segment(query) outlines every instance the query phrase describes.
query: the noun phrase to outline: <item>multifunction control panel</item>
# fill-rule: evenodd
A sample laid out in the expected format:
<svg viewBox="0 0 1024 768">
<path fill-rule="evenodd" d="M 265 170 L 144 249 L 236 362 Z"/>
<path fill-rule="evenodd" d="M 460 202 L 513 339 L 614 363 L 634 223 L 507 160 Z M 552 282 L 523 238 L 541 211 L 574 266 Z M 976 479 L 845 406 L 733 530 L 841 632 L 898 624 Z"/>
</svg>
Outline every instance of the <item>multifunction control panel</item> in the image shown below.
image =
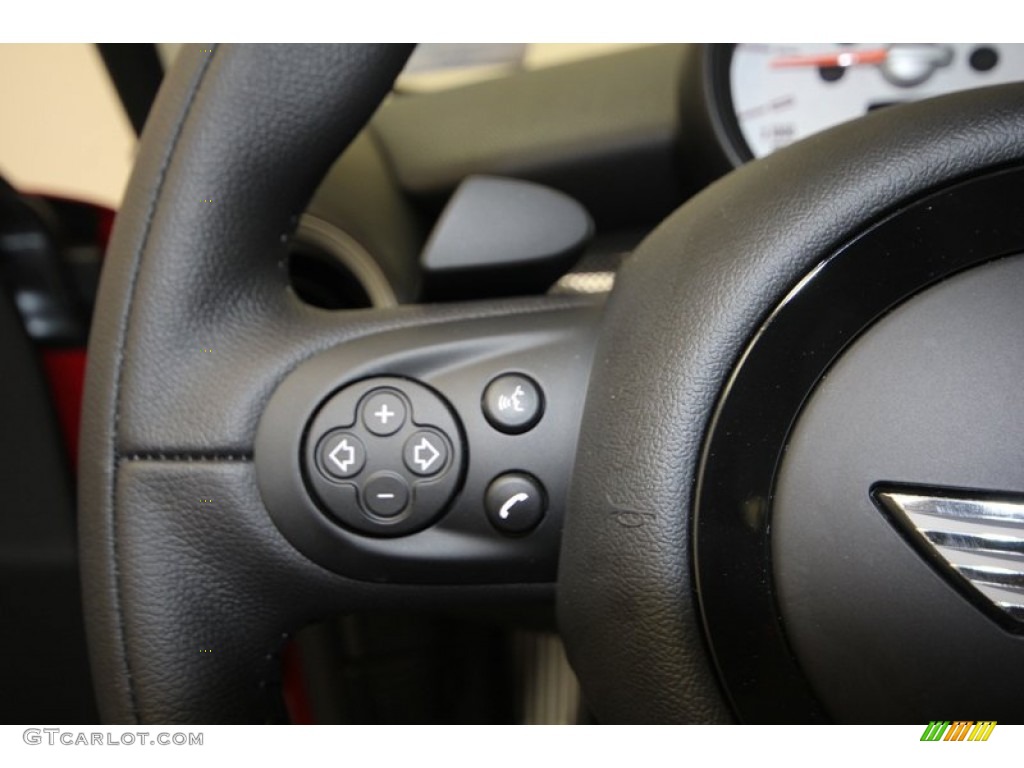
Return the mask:
<svg viewBox="0 0 1024 768">
<path fill-rule="evenodd" d="M 270 400 L 259 427 L 254 458 L 261 495 L 276 526 L 304 555 L 344 575 L 365 580 L 438 583 L 551 581 L 555 578 L 562 523 L 596 334 L 600 306 L 586 306 L 390 331 L 342 344 L 303 363 L 286 377 Z"/>
<path fill-rule="evenodd" d="M 444 511 L 459 488 L 465 468 L 462 430 L 452 409 L 441 396 L 420 383 L 396 377 L 376 377 L 347 386 L 329 398 L 316 415 L 306 436 L 305 461 L 307 480 L 316 499 L 341 524 L 356 531 L 379 536 L 400 536 L 428 527 Z M 489 485 L 482 504 L 494 528 L 507 535 L 524 535 L 537 526 L 547 509 L 542 482 L 525 472 L 509 472 L 496 476 Z M 497 430 L 520 435 L 539 423 L 543 410 L 543 397 L 539 385 L 524 374 L 505 374 L 494 379 L 485 390 L 481 406 L 487 419 Z"/>
<path fill-rule="evenodd" d="M 458 488 L 464 467 L 461 432 L 451 411 L 437 394 L 417 382 L 390 377 L 381 377 L 358 382 L 332 395 L 313 420 L 306 442 L 306 470 L 311 489 L 323 507 L 343 525 L 368 534 L 386 536 L 404 535 L 426 527 L 444 510 Z"/>
</svg>

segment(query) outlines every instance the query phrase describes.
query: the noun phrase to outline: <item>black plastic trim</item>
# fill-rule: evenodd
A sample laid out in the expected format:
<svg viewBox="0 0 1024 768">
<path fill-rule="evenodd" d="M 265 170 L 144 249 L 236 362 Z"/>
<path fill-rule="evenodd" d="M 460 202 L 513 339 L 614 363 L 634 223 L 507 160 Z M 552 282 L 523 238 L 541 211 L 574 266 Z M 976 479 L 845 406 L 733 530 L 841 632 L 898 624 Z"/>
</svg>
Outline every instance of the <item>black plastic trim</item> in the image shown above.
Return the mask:
<svg viewBox="0 0 1024 768">
<path fill-rule="evenodd" d="M 917 200 L 879 222 L 820 264 L 798 284 L 767 319 L 741 357 L 716 410 L 704 444 L 695 512 L 694 561 L 702 614 L 718 672 L 740 718 L 749 722 L 816 722 L 828 719 L 788 645 L 773 591 L 769 541 L 776 474 L 791 430 L 809 394 L 842 352 L 871 324 L 915 293 L 962 270 L 1024 249 L 1024 221 L 1018 208 L 1024 193 L 1024 168 L 1014 167 L 965 181 Z"/>
<path fill-rule="evenodd" d="M 741 131 L 731 95 L 730 70 L 736 44 L 729 44 L 710 44 L 704 47 L 702 60 L 704 77 L 706 81 L 706 92 L 710 100 L 709 113 L 715 133 L 726 155 L 733 166 L 737 167 L 755 158 Z"/>
<path fill-rule="evenodd" d="M 749 159 L 749 150 L 743 151 L 745 145 L 738 133 L 738 125 L 730 129 L 725 117 L 732 112 L 728 84 L 728 66 L 733 44 L 692 44 L 684 46 L 679 83 L 678 103 L 679 119 L 679 155 L 680 181 L 687 196 L 695 194 L 715 180 L 723 176 Z M 726 73 L 724 80 L 717 74 L 722 71 Z"/>
<path fill-rule="evenodd" d="M 126 43 L 108 44 L 97 43 L 97 48 L 120 99 L 126 114 L 136 134 L 141 134 L 164 77 L 164 70 L 155 43 Z"/>
</svg>

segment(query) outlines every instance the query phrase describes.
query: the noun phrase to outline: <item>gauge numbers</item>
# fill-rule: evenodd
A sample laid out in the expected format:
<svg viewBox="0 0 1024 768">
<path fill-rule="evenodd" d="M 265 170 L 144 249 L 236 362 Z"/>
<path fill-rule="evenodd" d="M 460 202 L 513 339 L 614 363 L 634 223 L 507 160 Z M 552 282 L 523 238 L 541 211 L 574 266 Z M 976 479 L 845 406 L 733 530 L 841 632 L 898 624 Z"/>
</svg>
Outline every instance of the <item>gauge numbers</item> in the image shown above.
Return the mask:
<svg viewBox="0 0 1024 768">
<path fill-rule="evenodd" d="M 729 69 L 729 87 L 737 127 L 752 156 L 761 157 L 813 133 L 863 115 L 875 109 L 965 89 L 1024 79 L 1024 44 L 916 44 L 868 43 L 860 44 L 736 44 Z"/>
</svg>

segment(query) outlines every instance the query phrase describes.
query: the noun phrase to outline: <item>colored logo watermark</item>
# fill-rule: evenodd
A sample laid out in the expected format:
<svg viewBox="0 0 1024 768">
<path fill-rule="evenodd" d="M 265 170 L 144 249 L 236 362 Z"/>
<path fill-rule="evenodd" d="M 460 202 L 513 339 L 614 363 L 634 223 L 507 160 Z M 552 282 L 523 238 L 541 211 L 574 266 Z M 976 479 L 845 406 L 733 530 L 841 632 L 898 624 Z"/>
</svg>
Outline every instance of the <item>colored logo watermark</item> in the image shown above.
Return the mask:
<svg viewBox="0 0 1024 768">
<path fill-rule="evenodd" d="M 998 722 L 995 721 L 930 721 L 920 740 L 925 741 L 987 741 Z"/>
</svg>

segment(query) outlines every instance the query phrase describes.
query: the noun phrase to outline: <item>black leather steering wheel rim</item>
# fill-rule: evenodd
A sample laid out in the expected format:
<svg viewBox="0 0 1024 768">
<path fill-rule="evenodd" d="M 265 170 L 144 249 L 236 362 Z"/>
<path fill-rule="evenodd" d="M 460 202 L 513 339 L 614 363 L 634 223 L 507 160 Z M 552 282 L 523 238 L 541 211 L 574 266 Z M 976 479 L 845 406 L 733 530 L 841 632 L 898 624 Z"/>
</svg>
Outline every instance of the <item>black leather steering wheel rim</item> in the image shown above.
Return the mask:
<svg viewBox="0 0 1024 768">
<path fill-rule="evenodd" d="M 186 524 L 185 515 L 146 522 L 144 508 L 160 501 L 133 497 L 152 493 L 156 473 L 178 477 L 164 505 L 190 507 L 212 497 L 208 519 L 213 532 L 233 505 L 258 502 L 215 487 L 250 470 L 251 436 L 258 416 L 253 399 L 268 380 L 247 366 L 289 364 L 269 351 L 291 333 L 315 346 L 325 344 L 328 322 L 303 308 L 286 289 L 282 268 L 285 239 L 323 173 L 382 100 L 409 53 L 409 46 L 226 46 L 186 48 L 164 86 L 148 122 L 106 262 L 90 344 L 80 477 L 82 569 L 90 650 L 102 716 L 109 721 L 261 721 L 271 717 L 271 696 L 262 697 L 275 671 L 268 659 L 279 645 L 264 638 L 249 647 L 248 631 L 218 633 L 214 625 L 244 624 L 239 596 L 229 598 L 220 619 L 195 616 L 213 595 L 191 594 L 192 607 L 175 616 L 173 592 L 157 589 L 133 567 L 150 568 L 149 576 L 170 582 L 190 558 L 168 560 L 162 577 L 159 562 L 183 536 L 170 528 Z M 201 648 L 223 649 L 221 664 L 195 664 Z M 215 592 L 217 576 L 206 579 Z"/>
<path fill-rule="evenodd" d="M 560 626 L 574 666 L 598 718 L 611 722 L 726 722 L 735 716 L 710 659 L 696 581 L 693 529 L 702 456 L 718 400 L 758 328 L 787 295 L 813 269 L 884 216 L 940 187 L 1024 161 L 1024 87 L 1013 85 L 962 93 L 874 115 L 820 134 L 734 172 L 691 200 L 662 224 L 623 267 L 607 309 L 596 359 L 615 363 L 593 369 L 573 483 L 572 505 L 564 534 L 558 593 Z M 755 427 L 747 439 L 758 440 Z"/>
<path fill-rule="evenodd" d="M 383 99 L 409 52 L 408 46 L 230 46 L 188 49 L 167 81 L 148 124 L 106 264 L 91 338 L 80 474 L 82 568 L 92 664 L 103 718 L 113 722 L 262 722 L 276 718 L 277 653 L 287 633 L 316 617 L 373 606 L 413 604 L 424 588 L 361 582 L 328 572 L 298 553 L 271 523 L 256 488 L 252 454 L 257 422 L 275 385 L 302 361 L 336 344 L 377 331 L 449 320 L 547 311 L 568 302 L 553 298 L 333 315 L 304 305 L 289 291 L 283 266 L 287 237 L 324 172 Z M 915 106 L 827 133 L 740 171 L 693 200 L 655 232 L 624 271 L 608 308 L 598 362 L 590 389 L 560 570 L 559 610 L 564 634 L 591 706 L 602 721 L 726 722 L 733 717 L 707 655 L 692 576 L 690 513 L 702 439 L 717 397 L 744 345 L 781 297 L 821 259 L 893 207 L 944 184 L 1024 159 L 1024 89 L 1007 86 Z M 550 585 L 430 586 L 431 599 L 465 602 L 552 594 Z"/>
</svg>

